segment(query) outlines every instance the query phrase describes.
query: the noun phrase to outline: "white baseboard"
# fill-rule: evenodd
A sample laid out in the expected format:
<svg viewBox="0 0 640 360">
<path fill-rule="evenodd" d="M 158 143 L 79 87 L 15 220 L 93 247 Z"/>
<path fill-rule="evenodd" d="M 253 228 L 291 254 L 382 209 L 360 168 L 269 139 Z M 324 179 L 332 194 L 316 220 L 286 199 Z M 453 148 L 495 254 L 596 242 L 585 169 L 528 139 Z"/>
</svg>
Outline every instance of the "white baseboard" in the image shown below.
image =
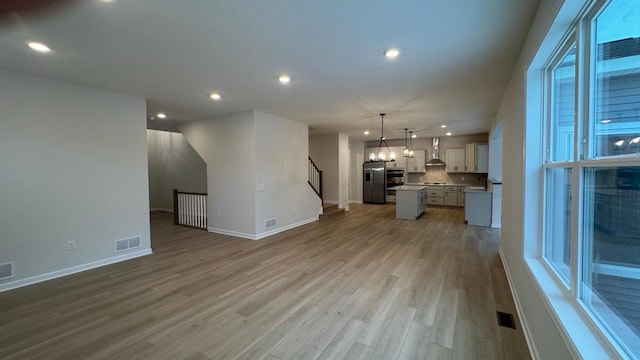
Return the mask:
<svg viewBox="0 0 640 360">
<path fill-rule="evenodd" d="M 210 232 L 219 234 L 223 235 L 227 235 L 252 240 L 257 240 L 255 236 L 255 235 L 252 234 L 239 232 L 230 230 L 223 229 L 217 228 L 209 227 L 206 229 Z"/>
<path fill-rule="evenodd" d="M 496 228 L 500 229 L 501 227 L 501 223 L 492 223 L 491 226 L 491 228 Z"/>
<path fill-rule="evenodd" d="M 503 265 L 510 289 L 514 302 L 523 330 L 527 345 L 529 349 L 530 355 L 533 360 L 539 360 L 540 357 L 535 346 L 534 340 L 527 322 L 526 318 L 523 317 L 523 311 L 517 294 L 514 290 L 511 274 L 508 267 L 508 263 L 505 261 L 505 257 L 502 251 L 502 247 L 500 247 L 498 252 Z"/>
<path fill-rule="evenodd" d="M 359 200 L 349 200 L 349 203 L 359 204 L 363 204 L 363 201 Z"/>
<path fill-rule="evenodd" d="M 288 225 L 283 227 L 256 235 L 256 240 L 262 239 L 266 237 L 274 235 L 278 233 L 298 227 L 309 223 L 314 222 L 320 220 L 316 217 L 314 218 L 307 219 L 299 222 Z"/>
<path fill-rule="evenodd" d="M 159 211 L 173 213 L 173 208 L 165 208 L 158 207 L 154 208 L 150 208 L 150 212 L 157 211 Z"/>
<path fill-rule="evenodd" d="M 302 221 L 285 226 L 269 231 L 257 234 L 256 235 L 252 234 L 217 228 L 208 228 L 207 231 L 211 232 L 224 235 L 228 235 L 241 238 L 252 240 L 258 240 L 274 235 L 278 233 L 298 227 L 318 220 L 318 217 L 307 219 Z"/>
<path fill-rule="evenodd" d="M 0 284 L 0 292 L 2 292 L 30 285 L 65 276 L 100 267 L 128 260 L 135 258 L 152 254 L 152 249 L 144 249 L 141 250 L 92 262 L 67 268 L 47 273 L 13 281 L 8 283 Z"/>
</svg>

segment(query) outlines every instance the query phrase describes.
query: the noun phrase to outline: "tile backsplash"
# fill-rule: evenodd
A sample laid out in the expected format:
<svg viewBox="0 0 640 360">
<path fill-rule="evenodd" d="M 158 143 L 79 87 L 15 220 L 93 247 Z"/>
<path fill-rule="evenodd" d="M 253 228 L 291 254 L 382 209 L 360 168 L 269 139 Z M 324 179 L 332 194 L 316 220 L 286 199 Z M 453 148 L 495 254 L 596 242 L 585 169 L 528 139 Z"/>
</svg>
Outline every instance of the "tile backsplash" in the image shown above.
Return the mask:
<svg viewBox="0 0 640 360">
<path fill-rule="evenodd" d="M 449 184 L 462 184 L 472 186 L 481 186 L 486 187 L 487 183 L 487 174 L 463 173 L 447 173 L 444 167 L 426 167 L 426 173 L 409 173 L 405 174 L 405 183 L 443 182 Z"/>
</svg>

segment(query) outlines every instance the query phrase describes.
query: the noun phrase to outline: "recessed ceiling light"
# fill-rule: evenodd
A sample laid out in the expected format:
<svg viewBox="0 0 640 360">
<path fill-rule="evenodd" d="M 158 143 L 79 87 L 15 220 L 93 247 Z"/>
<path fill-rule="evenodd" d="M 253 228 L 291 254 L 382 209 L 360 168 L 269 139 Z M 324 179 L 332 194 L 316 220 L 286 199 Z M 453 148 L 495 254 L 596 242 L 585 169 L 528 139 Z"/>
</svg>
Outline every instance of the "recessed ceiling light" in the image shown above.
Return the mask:
<svg viewBox="0 0 640 360">
<path fill-rule="evenodd" d="M 367 129 L 365 132 L 364 130 L 364 135 L 369 135 L 370 133 Z"/>
<path fill-rule="evenodd" d="M 635 144 L 640 143 L 640 137 L 637 137 L 633 139 L 630 142 L 630 143 Z"/>
<path fill-rule="evenodd" d="M 619 140 L 613 143 L 618 147 L 620 147 L 624 145 L 625 141 L 623 140 Z"/>
<path fill-rule="evenodd" d="M 416 134 L 412 134 L 411 137 L 413 138 L 417 138 L 417 135 Z"/>
<path fill-rule="evenodd" d="M 33 50 L 38 51 L 36 52 L 47 53 L 51 51 L 51 50 L 49 47 L 42 43 L 38 42 L 28 42 L 27 45 Z"/>
<path fill-rule="evenodd" d="M 446 134 L 447 136 L 451 136 L 453 134 L 451 132 L 447 132 Z"/>
<path fill-rule="evenodd" d="M 385 50 L 384 53 L 383 53 L 385 57 L 390 58 L 395 58 L 400 54 L 400 50 L 396 48 L 392 48 Z"/>
<path fill-rule="evenodd" d="M 290 77 L 287 75 L 282 75 L 279 77 L 279 81 L 283 84 L 288 84 L 290 81 Z"/>
<path fill-rule="evenodd" d="M 444 124 L 439 127 L 444 128 L 448 127 L 446 126 L 448 125 L 444 125 Z"/>
<path fill-rule="evenodd" d="M 102 2 L 109 3 L 113 2 L 113 0 L 99 0 Z"/>
<path fill-rule="evenodd" d="M 600 122 L 603 124 L 611 123 L 612 120 L 608 119 L 605 119 Z"/>
<path fill-rule="evenodd" d="M 218 93 L 215 92 L 210 94 L 210 98 L 214 100 L 219 100 L 221 99 L 221 95 Z"/>
<path fill-rule="evenodd" d="M 167 115 L 163 113 L 159 113 L 158 112 L 157 117 L 161 119 L 165 119 L 167 116 Z"/>
</svg>

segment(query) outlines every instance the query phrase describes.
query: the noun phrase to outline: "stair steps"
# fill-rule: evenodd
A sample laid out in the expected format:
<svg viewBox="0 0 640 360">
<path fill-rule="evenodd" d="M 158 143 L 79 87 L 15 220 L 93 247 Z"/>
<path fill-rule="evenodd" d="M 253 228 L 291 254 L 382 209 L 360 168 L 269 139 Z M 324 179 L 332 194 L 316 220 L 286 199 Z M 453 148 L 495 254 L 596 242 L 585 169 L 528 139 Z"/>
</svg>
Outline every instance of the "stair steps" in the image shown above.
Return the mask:
<svg viewBox="0 0 640 360">
<path fill-rule="evenodd" d="M 323 206 L 323 213 L 318 217 L 322 220 L 323 219 L 330 218 L 336 216 L 341 215 L 345 213 L 345 209 L 343 208 L 339 208 L 337 204 L 335 205 L 327 205 Z"/>
</svg>

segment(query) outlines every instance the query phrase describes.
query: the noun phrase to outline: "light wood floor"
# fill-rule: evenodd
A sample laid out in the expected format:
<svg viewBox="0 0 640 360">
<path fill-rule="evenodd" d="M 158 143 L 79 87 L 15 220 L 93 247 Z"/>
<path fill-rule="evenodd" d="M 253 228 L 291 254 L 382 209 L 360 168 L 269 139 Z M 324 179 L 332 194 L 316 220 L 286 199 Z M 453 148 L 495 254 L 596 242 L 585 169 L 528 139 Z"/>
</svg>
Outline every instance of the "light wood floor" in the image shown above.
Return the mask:
<svg viewBox="0 0 640 360">
<path fill-rule="evenodd" d="M 495 310 L 516 313 L 498 254 L 498 231 L 484 228 L 465 226 L 461 209 L 433 208 L 416 221 L 395 220 L 395 207 L 387 205 L 355 205 L 346 214 L 314 223 L 258 241 L 251 241 L 173 226 L 170 214 L 152 213 L 153 255 L 0 294 L 0 359 L 415 359 L 528 359 L 529 355 L 519 322 L 517 330 L 497 326 Z"/>
</svg>

